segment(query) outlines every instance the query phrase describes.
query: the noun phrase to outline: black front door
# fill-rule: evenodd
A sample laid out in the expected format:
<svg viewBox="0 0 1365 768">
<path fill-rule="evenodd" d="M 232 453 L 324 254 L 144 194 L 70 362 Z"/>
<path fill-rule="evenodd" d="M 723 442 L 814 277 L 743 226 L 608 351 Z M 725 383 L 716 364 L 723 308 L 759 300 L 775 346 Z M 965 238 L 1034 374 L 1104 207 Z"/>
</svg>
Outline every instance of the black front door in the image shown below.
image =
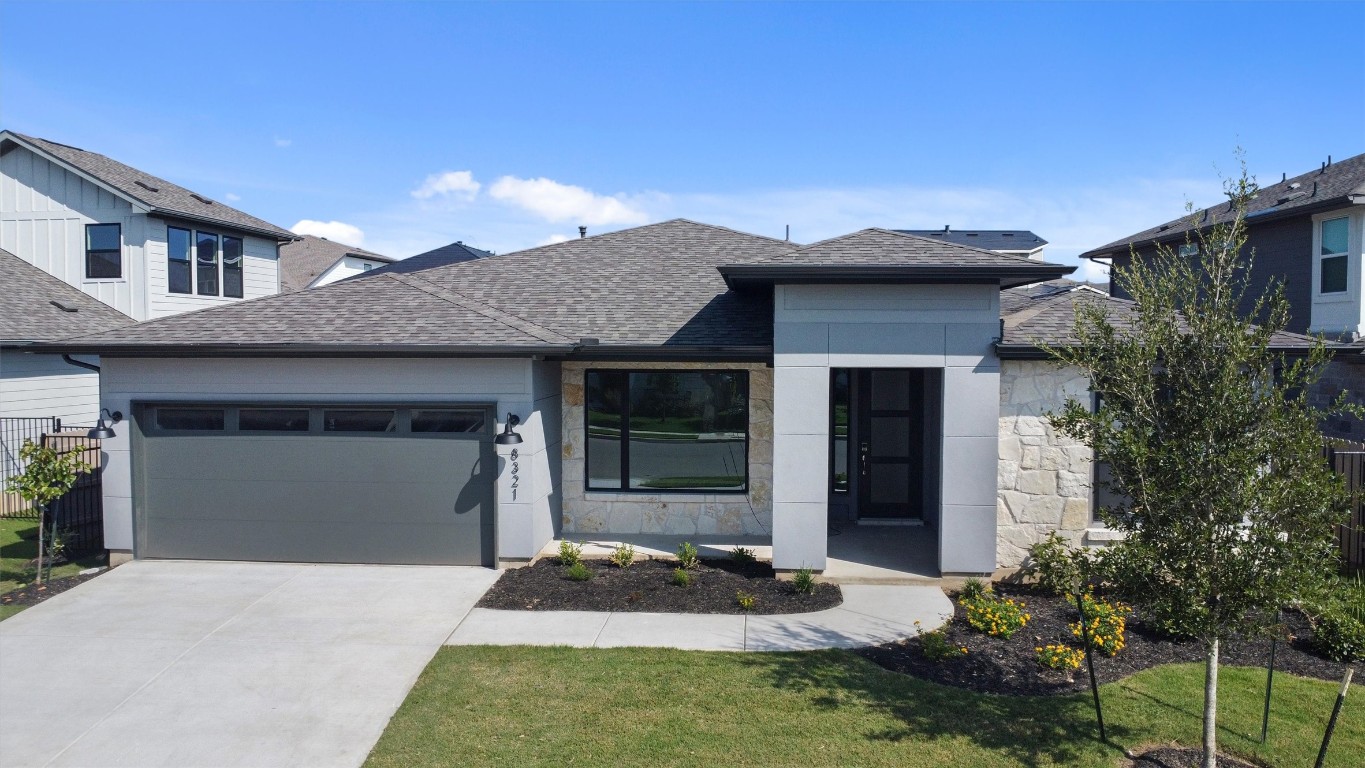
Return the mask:
<svg viewBox="0 0 1365 768">
<path fill-rule="evenodd" d="M 858 486 L 858 517 L 866 519 L 922 519 L 924 467 L 924 379 L 922 371 L 906 369 L 871 369 L 862 371 L 859 377 L 858 418 L 858 465 L 860 476 Z"/>
</svg>

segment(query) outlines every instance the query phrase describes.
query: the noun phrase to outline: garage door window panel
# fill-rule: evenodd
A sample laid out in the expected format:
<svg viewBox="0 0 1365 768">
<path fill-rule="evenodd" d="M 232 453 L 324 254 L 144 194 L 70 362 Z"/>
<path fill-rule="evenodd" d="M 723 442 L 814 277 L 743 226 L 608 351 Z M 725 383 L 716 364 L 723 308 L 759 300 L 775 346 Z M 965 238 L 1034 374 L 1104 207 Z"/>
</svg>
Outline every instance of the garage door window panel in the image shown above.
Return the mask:
<svg viewBox="0 0 1365 768">
<path fill-rule="evenodd" d="M 243 431 L 290 432 L 308 432 L 310 425 L 309 421 L 310 411 L 305 409 L 257 408 L 242 408 L 239 412 L 238 429 Z"/>
<path fill-rule="evenodd" d="M 392 433 L 398 431 L 397 410 L 345 409 L 329 409 L 324 411 L 323 420 L 324 432 Z"/>
<path fill-rule="evenodd" d="M 157 429 L 173 431 L 224 431 L 226 424 L 226 411 L 222 408 L 163 408 L 155 409 L 155 421 Z"/>
<path fill-rule="evenodd" d="M 411 432 L 416 433 L 481 433 L 485 431 L 485 417 L 482 409 L 413 409 L 411 413 Z"/>
</svg>

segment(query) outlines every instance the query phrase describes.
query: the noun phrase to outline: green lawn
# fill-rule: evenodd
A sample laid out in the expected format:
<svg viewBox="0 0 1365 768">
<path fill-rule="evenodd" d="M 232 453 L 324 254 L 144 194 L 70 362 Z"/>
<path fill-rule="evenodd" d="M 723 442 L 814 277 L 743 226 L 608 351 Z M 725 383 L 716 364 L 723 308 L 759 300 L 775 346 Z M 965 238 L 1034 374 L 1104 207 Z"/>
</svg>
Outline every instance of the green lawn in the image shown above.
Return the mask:
<svg viewBox="0 0 1365 768">
<path fill-rule="evenodd" d="M 34 571 L 24 566 L 37 555 L 37 519 L 13 518 L 0 518 L 0 595 L 33 583 Z M 104 555 L 96 555 L 52 568 L 52 579 L 74 575 L 84 569 L 105 564 Z M 0 607 L 0 621 L 23 609 L 16 606 Z"/>
<path fill-rule="evenodd" d="M 783 654 L 705 653 L 642 649 L 594 650 L 447 646 L 437 654 L 390 723 L 365 764 L 371 768 L 462 765 L 841 766 L 1117 766 L 1123 764 L 1122 748 L 1174 741 L 1199 744 L 1202 668 L 1180 664 L 1151 670 L 1102 688 L 1112 746 L 1098 742 L 1088 696 L 1037 698 L 984 696 L 892 673 L 843 651 Z M 1220 688 L 1221 738 L 1225 750 L 1278 766 L 1311 766 L 1335 696 L 1336 684 L 1278 675 L 1269 744 L 1262 749 L 1249 734 L 1259 734 L 1264 670 L 1226 667 Z M 1365 695 L 1355 692 L 1340 722 L 1327 765 L 1354 766 L 1365 751 Z"/>
</svg>

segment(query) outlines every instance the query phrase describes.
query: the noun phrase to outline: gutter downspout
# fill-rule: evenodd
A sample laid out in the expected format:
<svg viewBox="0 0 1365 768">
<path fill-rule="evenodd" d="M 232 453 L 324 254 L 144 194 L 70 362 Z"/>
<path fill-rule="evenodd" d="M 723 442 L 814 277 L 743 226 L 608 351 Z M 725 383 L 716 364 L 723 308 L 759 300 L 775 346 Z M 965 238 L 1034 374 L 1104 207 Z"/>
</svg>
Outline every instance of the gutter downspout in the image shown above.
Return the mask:
<svg viewBox="0 0 1365 768">
<path fill-rule="evenodd" d="M 98 373 L 102 372 L 100 366 L 76 360 L 68 354 L 63 354 L 62 357 L 63 361 L 71 365 L 89 370 Z"/>
</svg>

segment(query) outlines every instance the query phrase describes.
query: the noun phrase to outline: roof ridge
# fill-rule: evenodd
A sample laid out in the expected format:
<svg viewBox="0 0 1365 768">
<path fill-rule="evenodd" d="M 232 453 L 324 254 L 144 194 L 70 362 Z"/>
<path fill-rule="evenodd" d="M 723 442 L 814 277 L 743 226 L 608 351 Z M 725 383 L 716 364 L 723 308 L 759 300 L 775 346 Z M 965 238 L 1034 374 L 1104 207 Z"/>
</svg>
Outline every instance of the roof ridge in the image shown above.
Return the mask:
<svg viewBox="0 0 1365 768">
<path fill-rule="evenodd" d="M 402 273 L 387 273 L 382 277 L 387 277 L 433 296 L 457 305 L 534 337 L 543 342 L 570 344 L 575 342 L 568 337 L 523 318 L 496 308 L 448 288 L 443 287 L 425 279 Z"/>
</svg>

